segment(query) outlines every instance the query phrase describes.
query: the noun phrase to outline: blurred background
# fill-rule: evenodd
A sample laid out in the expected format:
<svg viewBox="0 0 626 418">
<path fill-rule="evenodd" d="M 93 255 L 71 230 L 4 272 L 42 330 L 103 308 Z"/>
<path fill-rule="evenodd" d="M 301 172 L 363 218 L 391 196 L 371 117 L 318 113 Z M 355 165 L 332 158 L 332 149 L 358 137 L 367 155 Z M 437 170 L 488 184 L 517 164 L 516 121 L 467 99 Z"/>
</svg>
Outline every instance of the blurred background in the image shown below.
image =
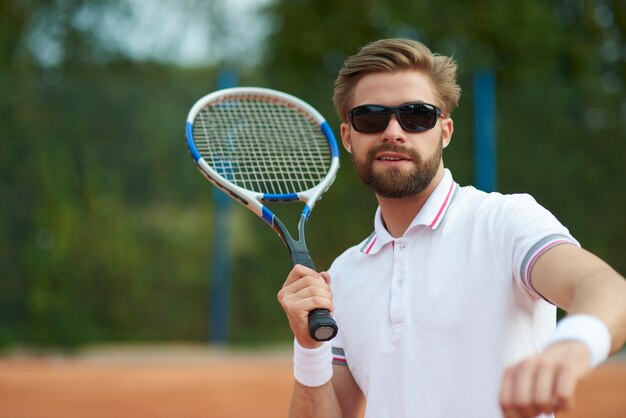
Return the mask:
<svg viewBox="0 0 626 418">
<path fill-rule="evenodd" d="M 269 87 L 297 95 L 324 113 L 338 135 L 339 121 L 331 102 L 333 80 L 344 59 L 365 43 L 384 37 L 407 37 L 425 42 L 432 50 L 457 58 L 464 95 L 454 115 L 455 135 L 443 158 L 461 185 L 476 184 L 474 148 L 474 75 L 487 71 L 495 77 L 497 190 L 504 193 L 527 192 L 554 213 L 585 247 L 606 260 L 623 275 L 626 271 L 626 8 L 623 0 L 429 1 L 333 0 L 4 0 L 0 2 L 0 349 L 19 347 L 73 349 L 100 343 L 208 342 L 216 336 L 216 324 L 227 324 L 220 343 L 238 347 L 290 342 L 290 331 L 275 296 L 291 266 L 286 249 L 274 233 L 245 209 L 234 205 L 225 219 L 215 217 L 216 197 L 213 187 L 198 174 L 186 149 L 183 123 L 192 104 L 227 78 L 231 84 Z M 342 149 L 342 168 L 332 189 L 317 206 L 308 226 L 307 239 L 317 267 L 326 270 L 336 255 L 366 237 L 372 230 L 375 199 L 353 174 L 350 159 Z M 216 242 L 228 244 L 226 296 L 215 297 Z M 215 240 L 220 220 L 231 235 Z M 217 299 L 223 306 L 221 313 L 211 309 Z"/>
</svg>

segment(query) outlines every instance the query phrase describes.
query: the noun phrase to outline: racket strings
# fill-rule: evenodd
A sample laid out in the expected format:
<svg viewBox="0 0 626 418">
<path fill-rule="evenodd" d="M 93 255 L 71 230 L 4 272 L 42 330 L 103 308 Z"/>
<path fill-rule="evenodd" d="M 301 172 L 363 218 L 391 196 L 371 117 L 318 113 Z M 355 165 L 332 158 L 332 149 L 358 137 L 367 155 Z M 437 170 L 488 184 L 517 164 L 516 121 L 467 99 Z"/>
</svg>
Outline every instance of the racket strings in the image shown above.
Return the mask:
<svg viewBox="0 0 626 418">
<path fill-rule="evenodd" d="M 296 193 L 313 188 L 324 179 L 329 170 L 331 162 L 331 153 L 328 142 L 317 123 L 303 111 L 288 103 L 275 100 L 269 101 L 261 98 L 237 97 L 214 103 L 204 107 L 195 118 L 193 125 L 196 147 L 207 163 L 220 175 L 238 186 L 256 192 L 270 194 L 287 194 Z"/>
</svg>

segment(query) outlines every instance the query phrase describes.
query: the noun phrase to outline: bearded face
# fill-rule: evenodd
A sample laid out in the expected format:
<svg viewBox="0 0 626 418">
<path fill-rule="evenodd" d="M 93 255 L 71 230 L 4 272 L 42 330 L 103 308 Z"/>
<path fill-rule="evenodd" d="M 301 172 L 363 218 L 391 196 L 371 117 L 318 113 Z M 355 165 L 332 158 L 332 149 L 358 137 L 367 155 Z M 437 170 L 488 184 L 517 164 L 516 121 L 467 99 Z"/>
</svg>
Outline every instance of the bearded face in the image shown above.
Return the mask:
<svg viewBox="0 0 626 418">
<path fill-rule="evenodd" d="M 360 179 L 378 195 L 387 198 L 399 199 L 416 195 L 421 192 L 429 185 L 436 174 L 442 157 L 443 142 L 441 137 L 434 153 L 425 160 L 413 150 L 394 143 L 383 143 L 371 149 L 364 160 L 359 160 L 353 152 L 352 157 L 355 170 Z M 376 167 L 377 155 L 384 152 L 402 153 L 412 161 L 412 168 Z"/>
</svg>

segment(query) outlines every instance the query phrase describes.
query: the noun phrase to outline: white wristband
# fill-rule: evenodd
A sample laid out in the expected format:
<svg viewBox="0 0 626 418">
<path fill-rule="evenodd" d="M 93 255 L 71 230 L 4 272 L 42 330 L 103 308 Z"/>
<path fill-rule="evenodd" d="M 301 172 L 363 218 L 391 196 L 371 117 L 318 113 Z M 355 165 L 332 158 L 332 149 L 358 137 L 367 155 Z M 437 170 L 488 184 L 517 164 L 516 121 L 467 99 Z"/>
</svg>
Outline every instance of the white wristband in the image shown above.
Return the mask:
<svg viewBox="0 0 626 418">
<path fill-rule="evenodd" d="M 332 355 L 330 343 L 325 343 L 320 347 L 313 349 L 308 349 L 301 346 L 295 338 L 294 341 L 294 376 L 297 381 L 303 385 L 309 387 L 316 387 L 321 386 L 331 380 L 333 372 L 332 363 Z"/>
<path fill-rule="evenodd" d="M 608 328 L 603 321 L 594 316 L 585 314 L 574 314 L 565 317 L 558 323 L 554 334 L 548 340 L 547 346 L 558 342 L 576 340 L 586 345 L 590 352 L 590 357 L 591 367 L 595 367 L 607 359 L 610 352 L 611 342 L 611 337 Z"/>
</svg>

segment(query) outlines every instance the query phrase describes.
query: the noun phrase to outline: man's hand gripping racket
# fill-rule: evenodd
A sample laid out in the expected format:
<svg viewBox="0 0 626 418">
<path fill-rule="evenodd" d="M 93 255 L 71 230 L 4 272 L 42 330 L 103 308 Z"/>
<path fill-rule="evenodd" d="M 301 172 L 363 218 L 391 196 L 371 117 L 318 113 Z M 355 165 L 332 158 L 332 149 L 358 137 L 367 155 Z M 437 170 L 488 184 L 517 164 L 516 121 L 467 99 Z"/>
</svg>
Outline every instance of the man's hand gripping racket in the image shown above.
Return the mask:
<svg viewBox="0 0 626 418">
<path fill-rule="evenodd" d="M 253 212 L 273 228 L 288 247 L 293 265 L 300 264 L 316 270 L 306 245 L 304 231 L 306 222 L 315 204 L 334 181 L 339 165 L 339 153 L 335 138 L 327 122 L 314 108 L 296 97 L 270 89 L 243 87 L 219 90 L 203 97 L 194 104 L 187 117 L 186 132 L 188 149 L 200 172 L 210 181 Z M 294 240 L 280 219 L 262 203 L 267 202 L 285 202 L 300 201 L 305 203 L 298 225 L 298 240 Z M 315 341 L 326 341 L 331 339 L 337 334 L 337 326 L 327 309 L 317 309 L 309 312 L 309 334 Z"/>
</svg>

